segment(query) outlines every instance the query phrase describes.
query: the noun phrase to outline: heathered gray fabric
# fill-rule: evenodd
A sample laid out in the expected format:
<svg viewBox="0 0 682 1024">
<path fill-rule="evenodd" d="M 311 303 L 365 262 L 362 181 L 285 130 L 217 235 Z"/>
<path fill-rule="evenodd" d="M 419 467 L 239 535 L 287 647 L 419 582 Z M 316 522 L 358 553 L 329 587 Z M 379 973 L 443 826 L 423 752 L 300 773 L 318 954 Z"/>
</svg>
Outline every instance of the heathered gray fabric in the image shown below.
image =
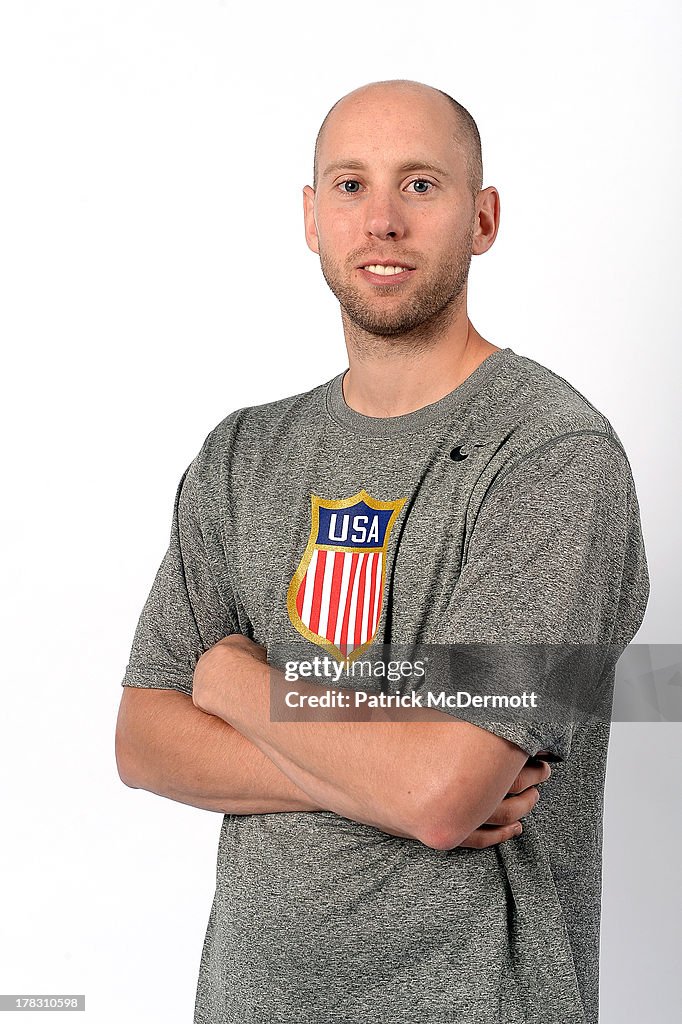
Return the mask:
<svg viewBox="0 0 682 1024">
<path fill-rule="evenodd" d="M 364 489 L 376 499 L 414 498 L 402 533 L 398 517 L 387 548 L 387 572 L 393 572 L 392 638 L 396 642 L 607 642 L 625 647 L 642 622 L 649 586 L 637 499 L 628 460 L 608 420 L 562 378 L 506 347 L 488 357 L 464 383 L 440 401 L 402 417 L 374 418 L 355 413 L 343 402 L 342 374 L 309 392 L 230 414 L 211 432 L 178 486 L 170 544 L 140 618 L 123 685 L 191 690 L 193 669 L 200 654 L 226 634 L 238 631 L 267 646 L 283 639 L 309 645 L 311 657 L 322 650 L 296 633 L 287 613 L 287 589 L 310 535 L 311 494 L 339 500 Z M 486 850 L 438 851 L 327 812 L 224 816 L 219 842 L 216 889 L 200 965 L 194 1024 L 265 1022 L 320 1024 L 488 1024 L 593 1024 L 597 1021 L 602 809 L 609 725 L 590 720 L 545 732 L 535 723 L 484 726 L 515 742 L 530 755 L 548 747 L 560 758 L 520 838 Z M 460 444 L 469 457 L 453 462 L 449 453 Z"/>
</svg>

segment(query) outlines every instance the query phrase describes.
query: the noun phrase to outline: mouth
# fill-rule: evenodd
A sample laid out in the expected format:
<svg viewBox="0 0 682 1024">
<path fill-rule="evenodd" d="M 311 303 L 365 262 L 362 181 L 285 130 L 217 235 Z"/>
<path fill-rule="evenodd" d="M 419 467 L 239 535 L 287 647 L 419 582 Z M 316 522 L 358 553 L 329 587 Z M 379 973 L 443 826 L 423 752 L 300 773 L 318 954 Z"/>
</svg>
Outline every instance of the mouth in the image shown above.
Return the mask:
<svg viewBox="0 0 682 1024">
<path fill-rule="evenodd" d="M 385 261 L 381 262 L 370 263 L 362 265 L 357 268 L 362 276 L 373 283 L 383 285 L 400 283 L 404 281 L 415 272 L 415 268 L 399 263 L 392 263 Z"/>
</svg>

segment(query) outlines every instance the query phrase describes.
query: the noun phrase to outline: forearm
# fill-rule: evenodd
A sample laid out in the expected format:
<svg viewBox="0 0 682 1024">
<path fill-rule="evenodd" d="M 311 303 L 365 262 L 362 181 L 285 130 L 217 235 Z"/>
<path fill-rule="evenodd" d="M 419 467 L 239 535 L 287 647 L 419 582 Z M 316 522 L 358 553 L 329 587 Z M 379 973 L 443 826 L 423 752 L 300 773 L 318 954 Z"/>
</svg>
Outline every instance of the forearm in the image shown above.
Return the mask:
<svg viewBox="0 0 682 1024">
<path fill-rule="evenodd" d="M 422 839 L 421 818 L 405 811 L 413 803 L 411 791 L 387 797 L 390 789 L 401 785 L 397 765 L 400 749 L 404 750 L 403 737 L 390 727 L 388 732 L 377 723 L 360 724 L 365 736 L 349 723 L 305 724 L 302 746 L 297 743 L 292 734 L 293 724 L 259 728 L 253 720 L 240 719 L 240 727 L 250 733 L 252 741 L 291 782 L 314 801 L 353 821 L 373 826 L 389 834 L 404 838 Z M 342 767 L 352 760 L 354 750 L 364 765 L 363 771 L 345 773 Z M 390 758 L 386 756 L 386 747 L 392 743 L 396 751 L 395 770 L 391 771 Z M 314 766 L 315 772 L 304 766 L 303 759 Z M 297 751 L 295 758 L 288 752 L 293 746 Z"/>
<path fill-rule="evenodd" d="M 312 811 L 324 809 L 285 774 L 255 745 L 220 718 L 207 715 L 195 707 L 191 697 L 178 691 L 130 688 L 121 704 L 116 732 L 116 755 L 122 780 L 130 786 L 147 790 L 176 801 L 212 811 L 231 814 L 245 814 L 287 811 Z"/>
<path fill-rule="evenodd" d="M 358 721 L 354 700 L 334 701 L 323 721 L 293 720 L 286 696 L 292 691 L 319 697 L 323 689 L 318 684 L 288 683 L 281 671 L 267 664 L 265 649 L 237 633 L 223 639 L 202 655 L 194 671 L 193 702 L 204 711 L 229 723 L 273 761 L 314 802 L 349 819 L 376 827 L 388 833 L 413 838 L 436 849 L 451 849 L 463 843 L 497 809 L 527 761 L 527 754 L 513 742 L 436 710 L 410 707 L 401 710 L 395 722 L 382 710 L 363 711 Z"/>
<path fill-rule="evenodd" d="M 414 711 L 407 722 L 349 720 L 346 711 L 330 722 L 277 721 L 279 714 L 272 715 L 271 700 L 283 702 L 285 692 L 290 689 L 280 673 L 250 658 L 236 667 L 230 660 L 230 651 L 218 644 L 209 656 L 205 655 L 195 670 L 194 699 L 205 711 L 230 723 L 275 763 L 312 801 L 352 820 L 368 824 L 392 834 L 423 840 L 425 831 L 438 824 L 436 808 L 440 797 L 439 764 L 434 744 L 437 735 L 446 740 L 453 721 L 445 715 L 429 714 L 430 722 L 418 721 Z M 319 687 L 298 682 L 296 689 L 320 693 Z"/>
</svg>

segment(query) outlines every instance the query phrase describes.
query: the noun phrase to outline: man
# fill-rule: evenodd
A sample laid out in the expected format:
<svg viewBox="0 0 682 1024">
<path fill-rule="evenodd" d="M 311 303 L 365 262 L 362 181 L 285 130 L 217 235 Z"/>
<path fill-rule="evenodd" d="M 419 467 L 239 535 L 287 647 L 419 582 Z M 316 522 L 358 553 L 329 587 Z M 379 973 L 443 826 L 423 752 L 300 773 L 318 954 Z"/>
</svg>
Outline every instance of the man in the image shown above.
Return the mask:
<svg viewBox="0 0 682 1024">
<path fill-rule="evenodd" d="M 217 883 L 200 966 L 194 1024 L 252 1021 L 374 1024 L 424 1022 L 593 1024 L 597 1019 L 602 798 L 608 737 L 608 715 L 475 723 L 465 711 L 358 716 L 337 714 L 329 721 L 292 721 L 271 712 L 291 683 L 265 660 L 280 645 L 353 662 L 381 643 L 520 646 L 519 675 L 551 692 L 557 654 L 571 645 L 607 644 L 619 654 L 640 627 L 648 596 L 648 577 L 635 490 L 627 457 L 608 420 L 561 378 L 539 364 L 482 339 L 467 317 L 469 259 L 490 249 L 499 225 L 499 193 L 482 185 L 480 142 L 474 120 L 453 98 L 418 82 L 376 82 L 344 96 L 329 112 L 317 139 L 313 188 L 304 188 L 305 235 L 340 306 L 350 369 L 309 392 L 231 414 L 210 433 L 177 490 L 170 544 L 140 618 L 125 676 L 117 733 L 117 761 L 125 783 L 224 814 L 218 854 Z M 613 677 L 612 658 L 595 681 L 608 700 Z M 296 691 L 323 691 L 314 681 Z M 557 762 L 550 779 L 545 755 Z"/>
</svg>

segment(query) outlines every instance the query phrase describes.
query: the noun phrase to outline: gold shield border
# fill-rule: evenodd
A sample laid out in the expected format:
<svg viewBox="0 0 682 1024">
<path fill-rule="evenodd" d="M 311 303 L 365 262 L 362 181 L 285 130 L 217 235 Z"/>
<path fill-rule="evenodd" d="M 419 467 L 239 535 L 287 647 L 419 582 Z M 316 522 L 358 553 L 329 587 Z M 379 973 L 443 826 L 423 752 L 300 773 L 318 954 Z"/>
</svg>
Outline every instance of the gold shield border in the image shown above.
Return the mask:
<svg viewBox="0 0 682 1024">
<path fill-rule="evenodd" d="M 315 541 L 319 528 L 319 511 L 321 507 L 334 510 L 344 509 L 362 501 L 375 511 L 393 510 L 386 527 L 383 546 L 370 549 L 383 552 L 381 578 L 382 596 L 385 581 L 386 559 L 386 551 L 391 532 L 396 519 L 407 500 L 403 498 L 392 501 L 381 501 L 374 499 L 366 490 L 362 489 L 348 498 L 335 500 L 322 498 L 311 493 L 311 528 L 307 545 L 297 568 L 290 582 L 287 594 L 287 608 L 290 620 L 298 632 L 306 639 L 323 648 L 338 661 L 344 662 L 348 665 L 360 655 L 373 641 L 376 631 L 366 642 L 346 656 L 341 651 L 333 642 L 314 633 L 303 623 L 296 609 L 296 595 L 310 563 L 315 548 L 338 551 L 345 550 L 340 546 L 316 545 Z M 357 548 L 349 547 L 347 551 L 357 551 Z M 376 627 L 381 620 L 381 612 Z"/>
</svg>

